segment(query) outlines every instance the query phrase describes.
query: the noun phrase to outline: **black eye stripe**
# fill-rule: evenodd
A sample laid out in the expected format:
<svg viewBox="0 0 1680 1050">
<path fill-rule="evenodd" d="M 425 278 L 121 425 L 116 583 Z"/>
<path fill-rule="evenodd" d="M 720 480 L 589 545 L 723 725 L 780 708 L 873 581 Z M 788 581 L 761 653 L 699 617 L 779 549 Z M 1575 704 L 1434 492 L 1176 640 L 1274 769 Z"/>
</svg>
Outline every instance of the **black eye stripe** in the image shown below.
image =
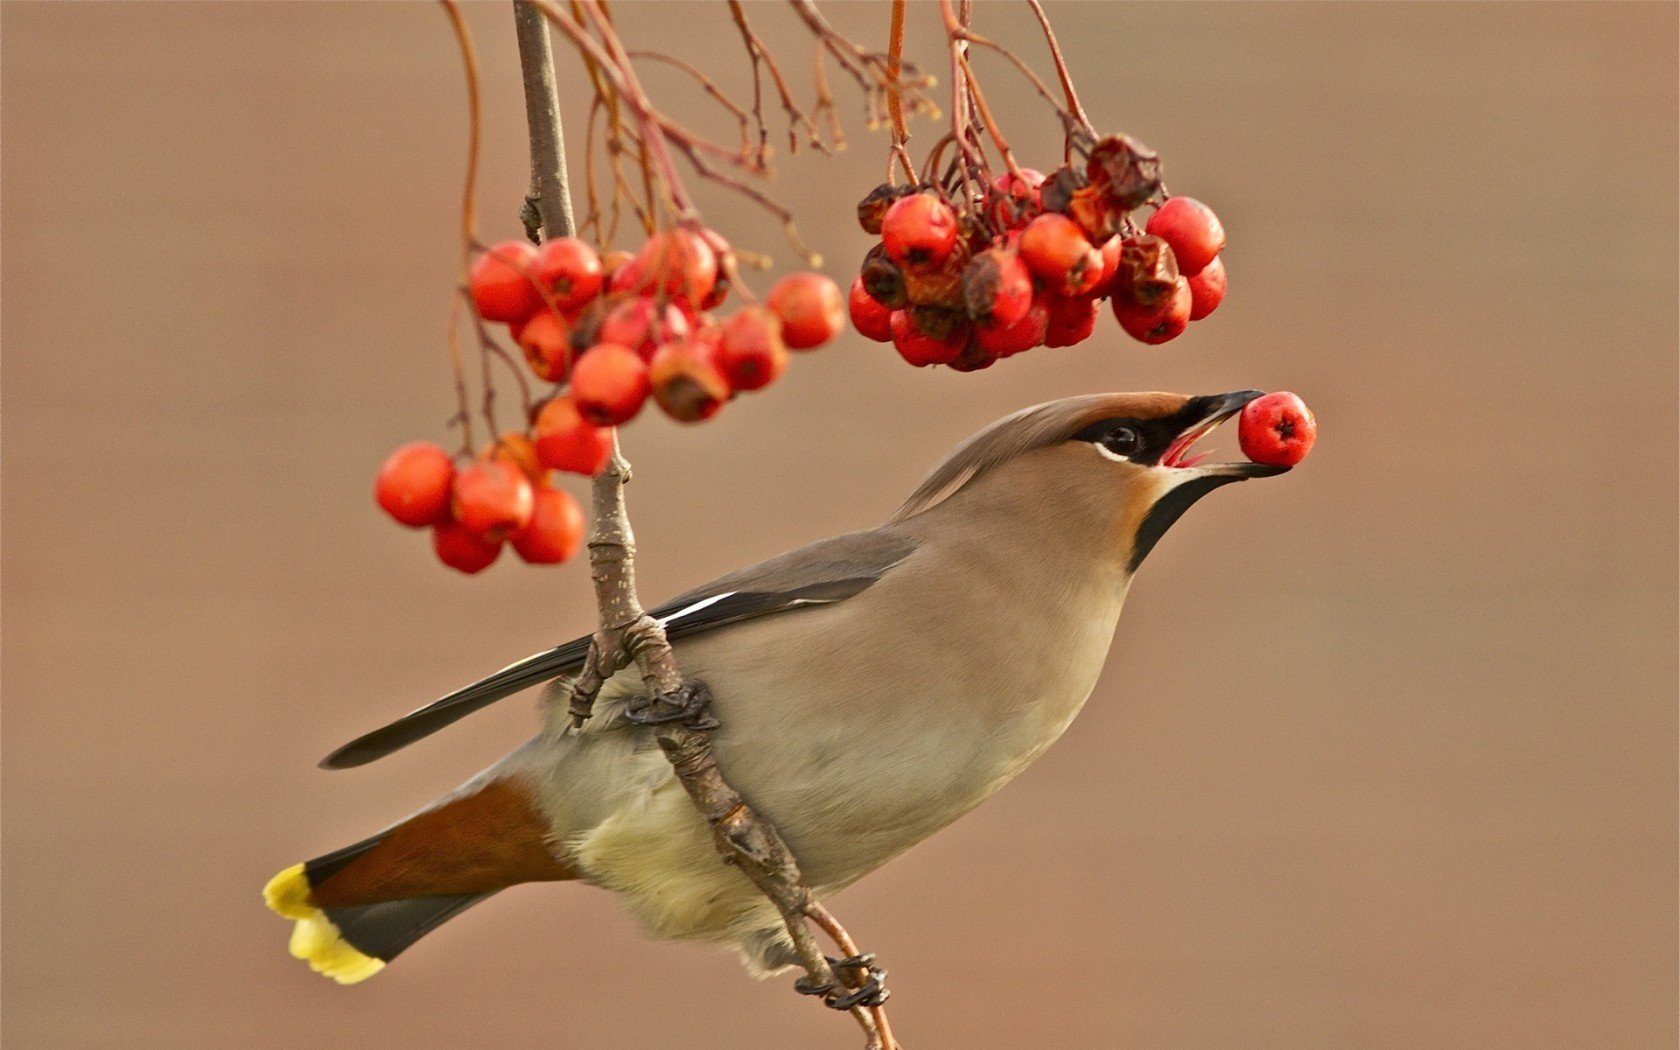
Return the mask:
<svg viewBox="0 0 1680 1050">
<path fill-rule="evenodd" d="M 1110 452 L 1141 464 L 1149 465 L 1157 462 L 1177 435 L 1178 431 L 1170 420 L 1142 420 L 1128 417 L 1106 419 L 1088 425 L 1069 439 L 1101 445 Z"/>
</svg>

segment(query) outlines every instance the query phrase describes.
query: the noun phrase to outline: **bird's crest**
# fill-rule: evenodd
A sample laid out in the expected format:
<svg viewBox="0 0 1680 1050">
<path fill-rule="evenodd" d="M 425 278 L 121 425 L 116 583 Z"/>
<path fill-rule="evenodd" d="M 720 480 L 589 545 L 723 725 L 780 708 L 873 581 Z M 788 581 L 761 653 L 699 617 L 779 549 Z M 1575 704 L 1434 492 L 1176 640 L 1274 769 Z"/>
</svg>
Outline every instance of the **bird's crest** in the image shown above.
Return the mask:
<svg viewBox="0 0 1680 1050">
<path fill-rule="evenodd" d="M 991 470 L 1023 454 L 1067 440 L 1092 423 L 1109 418 L 1127 417 L 1146 420 L 1169 416 L 1183 407 L 1187 399 L 1184 395 L 1159 392 L 1140 393 L 1111 393 L 1075 396 L 1032 406 L 1007 415 L 967 439 L 936 466 L 888 521 L 898 522 L 932 508 Z"/>
</svg>

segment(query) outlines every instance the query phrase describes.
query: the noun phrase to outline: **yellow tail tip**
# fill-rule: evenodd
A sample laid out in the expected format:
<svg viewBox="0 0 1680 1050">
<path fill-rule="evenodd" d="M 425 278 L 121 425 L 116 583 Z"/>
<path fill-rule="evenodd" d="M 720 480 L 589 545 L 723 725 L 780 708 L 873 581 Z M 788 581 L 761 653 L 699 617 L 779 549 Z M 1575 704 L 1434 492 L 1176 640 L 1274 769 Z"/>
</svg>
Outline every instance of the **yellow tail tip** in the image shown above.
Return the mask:
<svg viewBox="0 0 1680 1050">
<path fill-rule="evenodd" d="M 343 938 L 340 932 L 323 911 L 309 902 L 310 887 L 302 863 L 278 873 L 264 888 L 264 897 L 269 908 L 284 917 L 296 921 L 289 945 L 291 955 L 308 963 L 313 970 L 342 984 L 354 984 L 371 977 L 385 966 L 384 961 L 361 952 Z"/>
<path fill-rule="evenodd" d="M 270 909 L 287 919 L 306 920 L 320 912 L 309 900 L 310 888 L 303 864 L 297 864 L 275 875 L 264 887 L 264 899 Z"/>
</svg>

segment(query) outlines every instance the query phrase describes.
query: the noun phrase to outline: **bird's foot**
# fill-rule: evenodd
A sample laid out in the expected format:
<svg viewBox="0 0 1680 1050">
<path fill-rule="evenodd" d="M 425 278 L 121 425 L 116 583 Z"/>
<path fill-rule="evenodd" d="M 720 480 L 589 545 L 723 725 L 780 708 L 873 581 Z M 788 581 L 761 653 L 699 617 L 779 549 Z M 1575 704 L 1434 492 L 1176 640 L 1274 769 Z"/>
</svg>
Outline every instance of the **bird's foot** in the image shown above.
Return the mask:
<svg viewBox="0 0 1680 1050">
<path fill-rule="evenodd" d="M 849 1011 L 857 1007 L 880 1007 L 891 995 L 884 983 L 888 972 L 874 965 L 875 957 L 874 953 L 863 953 L 840 959 L 829 957 L 828 961 L 846 990 L 837 987 L 833 984 L 815 984 L 807 977 L 796 980 L 794 986 L 799 994 L 821 996 L 825 1005 L 838 1010 Z"/>
<path fill-rule="evenodd" d="M 625 720 L 638 726 L 652 726 L 680 722 L 692 729 L 706 731 L 716 729 L 721 724 L 709 713 L 713 698 L 704 683 L 694 680 L 685 680 L 675 691 L 633 698 L 624 711 Z"/>
</svg>

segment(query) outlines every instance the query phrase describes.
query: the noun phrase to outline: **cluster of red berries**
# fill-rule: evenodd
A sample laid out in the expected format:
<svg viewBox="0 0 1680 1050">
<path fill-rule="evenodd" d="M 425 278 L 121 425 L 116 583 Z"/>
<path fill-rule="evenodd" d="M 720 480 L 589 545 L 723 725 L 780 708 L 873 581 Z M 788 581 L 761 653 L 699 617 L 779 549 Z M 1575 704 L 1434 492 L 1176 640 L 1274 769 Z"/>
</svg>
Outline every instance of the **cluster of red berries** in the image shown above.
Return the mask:
<svg viewBox="0 0 1680 1050">
<path fill-rule="evenodd" d="M 1048 176 L 1027 168 L 1001 174 L 971 208 L 957 207 L 939 186 L 879 186 L 857 205 L 860 225 L 882 239 L 870 250 L 850 291 L 849 308 L 854 327 L 871 340 L 891 343 L 909 363 L 920 366 L 940 364 L 968 372 L 1032 348 L 1071 346 L 1093 333 L 1101 299 L 1108 298 L 1123 330 L 1149 344 L 1165 343 L 1217 308 L 1226 291 L 1225 271 L 1218 257 L 1226 238 L 1214 212 L 1191 198 L 1167 198 L 1139 231 L 1130 213 L 1160 195 L 1157 156 L 1122 135 L 1097 141 L 1082 168 L 1069 165 Z"/>
<path fill-rule="evenodd" d="M 735 267 L 729 244 L 713 230 L 679 227 L 654 233 L 636 254 L 609 251 L 604 258 L 577 238 L 556 238 L 539 247 L 515 240 L 497 244 L 480 255 L 469 273 L 469 291 L 481 318 L 505 322 L 533 372 L 542 380 L 570 384 L 566 394 L 583 420 L 602 428 L 633 420 L 650 397 L 672 418 L 689 423 L 712 417 L 738 392 L 761 390 L 785 371 L 789 350 L 810 350 L 832 339 L 844 324 L 844 310 L 834 281 L 816 273 L 794 273 L 775 284 L 764 306 L 747 306 L 724 318 L 711 314 L 728 296 Z"/>
<path fill-rule="evenodd" d="M 568 560 L 581 548 L 586 523 L 578 503 L 568 492 L 552 486 L 538 445 L 521 433 L 508 433 L 473 462 L 459 470 L 449 453 L 431 442 L 415 442 L 401 446 L 386 459 L 375 481 L 375 500 L 397 522 L 412 527 L 431 527 L 435 554 L 445 564 L 468 574 L 480 572 L 497 560 L 506 541 L 525 562 L 550 565 Z M 608 443 L 601 455 L 611 454 Z"/>
<path fill-rule="evenodd" d="M 835 282 L 817 273 L 795 273 L 776 283 L 763 306 L 747 306 L 724 318 L 711 314 L 727 297 L 735 264 L 727 242 L 710 229 L 677 228 L 653 234 L 638 253 L 610 252 L 603 256 L 577 238 L 556 238 L 539 247 L 517 241 L 502 242 L 481 253 L 470 270 L 468 289 L 480 318 L 505 324 L 537 378 L 569 385 L 540 406 L 526 431 L 508 432 L 464 468 L 435 443 L 404 444 L 389 456 L 376 478 L 375 499 L 399 524 L 432 528 L 434 549 L 445 565 L 473 574 L 493 564 L 506 542 L 528 563 L 565 562 L 579 550 L 586 529 L 582 512 L 573 496 L 551 484 L 552 470 L 594 476 L 607 466 L 613 448 L 610 428 L 632 420 L 650 397 L 671 417 L 686 423 L 710 418 L 737 393 L 765 388 L 786 370 L 789 350 L 809 350 L 831 340 L 844 325 L 844 309 Z"/>
</svg>

